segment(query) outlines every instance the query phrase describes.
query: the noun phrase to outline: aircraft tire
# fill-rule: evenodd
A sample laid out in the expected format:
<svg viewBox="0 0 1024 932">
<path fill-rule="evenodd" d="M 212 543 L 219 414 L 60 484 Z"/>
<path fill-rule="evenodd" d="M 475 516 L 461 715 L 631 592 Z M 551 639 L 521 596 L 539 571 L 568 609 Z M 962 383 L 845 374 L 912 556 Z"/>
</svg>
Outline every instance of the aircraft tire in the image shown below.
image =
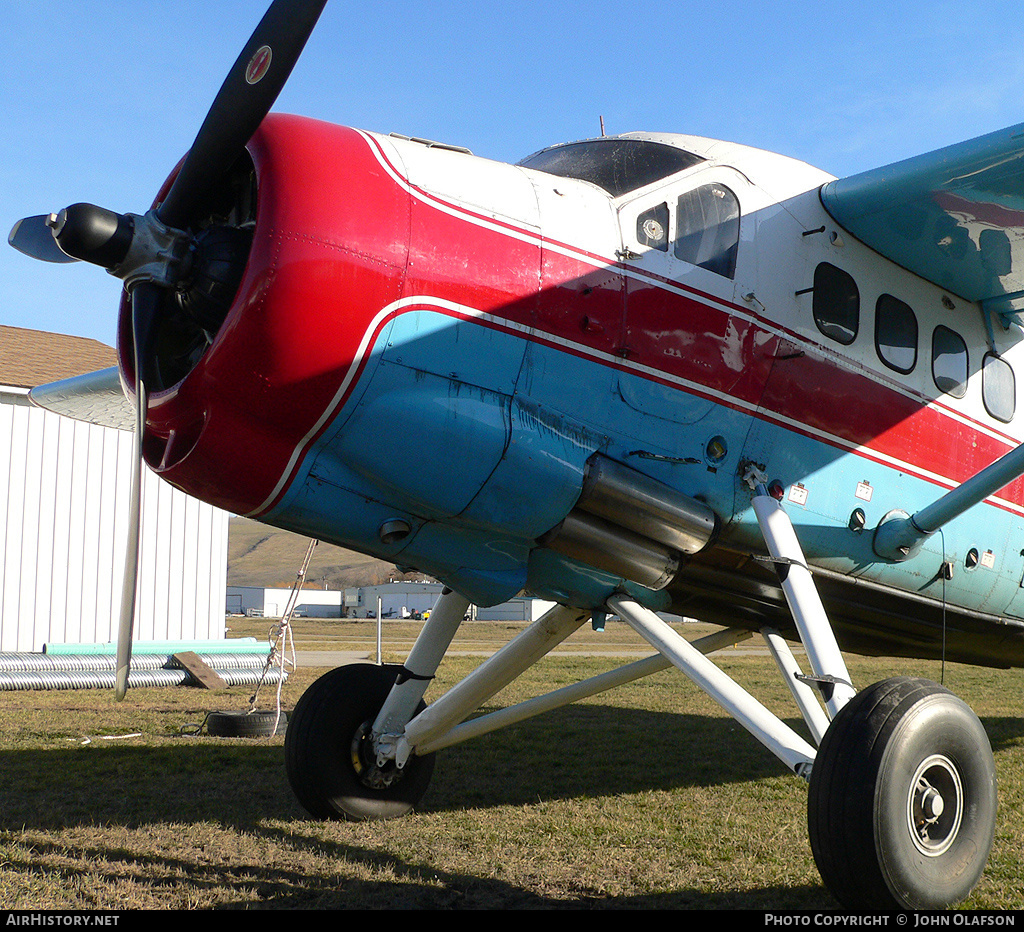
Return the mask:
<svg viewBox="0 0 1024 932">
<path fill-rule="evenodd" d="M 994 836 L 997 797 L 994 762 L 989 740 L 978 718 L 969 707 L 943 687 L 924 679 L 900 677 L 879 682 L 858 693 L 836 716 L 823 739 L 811 773 L 807 819 L 812 852 L 825 884 L 844 906 L 851 909 L 941 909 L 966 898 L 982 874 Z"/>
<path fill-rule="evenodd" d="M 400 668 L 394 665 L 350 664 L 335 669 L 316 680 L 302 696 L 291 714 L 285 740 L 285 757 L 288 779 L 299 802 L 313 817 L 326 820 L 382 820 L 400 817 L 413 809 L 425 793 L 433 772 L 435 755 L 412 756 L 400 772 L 391 764 L 379 770 L 369 741 L 363 740 L 397 677 Z M 417 713 L 426 706 L 421 701 Z"/>
</svg>

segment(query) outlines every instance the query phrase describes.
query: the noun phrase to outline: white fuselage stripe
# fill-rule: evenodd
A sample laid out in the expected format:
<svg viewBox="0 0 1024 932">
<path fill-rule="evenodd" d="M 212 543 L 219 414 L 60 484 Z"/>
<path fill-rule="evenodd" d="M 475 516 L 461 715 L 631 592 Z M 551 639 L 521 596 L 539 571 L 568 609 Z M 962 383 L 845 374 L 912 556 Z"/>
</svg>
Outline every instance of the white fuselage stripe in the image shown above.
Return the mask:
<svg viewBox="0 0 1024 932">
<path fill-rule="evenodd" d="M 372 319 L 360 342 L 357 352 L 331 401 L 314 424 L 294 449 L 278 482 L 263 502 L 246 516 L 260 515 L 276 500 L 314 439 L 335 414 L 345 399 L 363 363 L 372 341 L 390 317 L 412 310 L 434 311 L 476 322 L 482 322 L 520 337 L 548 344 L 570 353 L 619 370 L 631 372 L 643 378 L 660 380 L 741 411 L 761 417 L 835 447 L 913 475 L 946 488 L 954 488 L 957 484 L 954 480 L 905 461 L 852 442 L 789 417 L 777 411 L 762 409 L 756 404 L 694 382 L 558 337 L 537 334 L 528 326 L 474 308 L 431 296 L 409 296 L 395 301 L 381 309 Z M 1013 513 L 1024 515 L 1024 508 L 1012 502 L 992 496 L 987 500 Z"/>
</svg>

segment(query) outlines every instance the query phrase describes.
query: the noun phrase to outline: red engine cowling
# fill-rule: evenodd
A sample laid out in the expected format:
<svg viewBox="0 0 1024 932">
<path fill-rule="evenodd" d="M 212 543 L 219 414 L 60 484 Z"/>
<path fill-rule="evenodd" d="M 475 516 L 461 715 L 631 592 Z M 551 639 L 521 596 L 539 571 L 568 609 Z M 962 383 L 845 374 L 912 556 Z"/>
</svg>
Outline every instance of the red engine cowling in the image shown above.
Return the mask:
<svg viewBox="0 0 1024 932">
<path fill-rule="evenodd" d="M 283 488 L 300 449 L 325 426 L 325 412 L 336 409 L 361 367 L 360 346 L 378 311 L 401 296 L 409 251 L 410 206 L 407 192 L 391 180 L 357 131 L 300 117 L 271 114 L 248 144 L 248 162 L 234 171 L 223 189 L 210 193 L 210 213 L 198 225 L 234 222 L 251 229 L 252 242 L 238 289 L 215 332 L 200 341 L 173 307 L 156 342 L 157 370 L 164 373 L 163 384 L 151 395 L 144 444 L 146 463 L 170 483 L 202 499 L 239 514 L 269 506 Z M 134 384 L 128 301 L 123 301 L 119 324 L 119 357 L 126 384 Z"/>
</svg>

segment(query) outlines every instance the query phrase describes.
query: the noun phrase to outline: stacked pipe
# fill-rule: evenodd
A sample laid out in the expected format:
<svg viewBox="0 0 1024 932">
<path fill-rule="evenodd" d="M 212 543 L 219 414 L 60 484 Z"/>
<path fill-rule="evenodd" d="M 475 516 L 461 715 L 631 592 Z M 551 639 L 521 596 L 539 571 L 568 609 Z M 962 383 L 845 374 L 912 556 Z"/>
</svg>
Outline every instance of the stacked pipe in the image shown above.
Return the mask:
<svg viewBox="0 0 1024 932">
<path fill-rule="evenodd" d="M 625 465 L 596 454 L 588 462 L 581 493 L 576 505 L 561 523 L 541 538 L 539 543 L 563 555 L 653 589 L 665 588 L 678 571 L 681 558 L 699 552 L 715 540 L 719 524 L 717 516 L 707 505 Z"/>
<path fill-rule="evenodd" d="M 114 654 L 80 654 L 0 652 L 0 691 L 105 688 L 113 688 L 115 683 L 116 658 Z M 217 672 L 228 686 L 255 685 L 260 682 L 279 682 L 282 671 L 271 667 L 263 677 L 268 648 L 261 653 L 201 653 L 197 655 L 202 662 Z M 173 656 L 166 653 L 141 654 L 133 656 L 129 684 L 131 688 L 198 685 L 190 673 L 179 665 Z"/>
</svg>

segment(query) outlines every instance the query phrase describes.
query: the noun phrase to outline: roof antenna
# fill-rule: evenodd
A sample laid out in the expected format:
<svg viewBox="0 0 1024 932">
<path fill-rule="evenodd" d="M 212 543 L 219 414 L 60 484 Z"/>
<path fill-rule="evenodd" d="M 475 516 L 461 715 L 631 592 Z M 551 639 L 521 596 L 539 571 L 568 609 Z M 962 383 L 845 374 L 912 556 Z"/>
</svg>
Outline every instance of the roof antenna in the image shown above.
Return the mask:
<svg viewBox="0 0 1024 932">
<path fill-rule="evenodd" d="M 606 133 L 605 132 L 604 120 L 603 115 L 599 116 L 601 132 L 601 137 L 605 137 Z"/>
</svg>

